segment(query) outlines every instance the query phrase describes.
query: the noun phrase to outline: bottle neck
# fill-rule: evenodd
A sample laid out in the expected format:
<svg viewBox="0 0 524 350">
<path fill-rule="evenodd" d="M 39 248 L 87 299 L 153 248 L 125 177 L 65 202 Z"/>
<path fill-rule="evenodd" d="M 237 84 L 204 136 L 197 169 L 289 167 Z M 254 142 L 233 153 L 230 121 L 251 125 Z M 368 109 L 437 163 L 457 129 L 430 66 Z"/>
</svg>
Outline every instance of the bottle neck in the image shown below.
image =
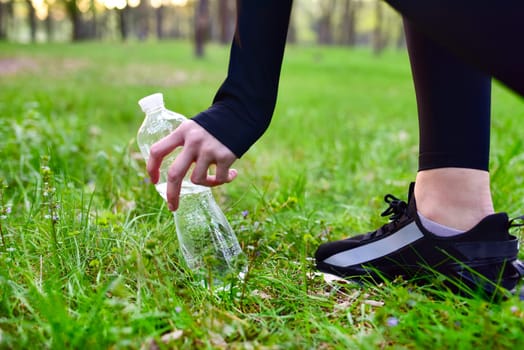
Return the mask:
<svg viewBox="0 0 524 350">
<path fill-rule="evenodd" d="M 160 105 L 158 106 L 152 107 L 145 110 L 144 112 L 146 115 L 146 116 L 154 118 L 160 115 L 165 109 L 166 108 L 162 105 Z"/>
</svg>

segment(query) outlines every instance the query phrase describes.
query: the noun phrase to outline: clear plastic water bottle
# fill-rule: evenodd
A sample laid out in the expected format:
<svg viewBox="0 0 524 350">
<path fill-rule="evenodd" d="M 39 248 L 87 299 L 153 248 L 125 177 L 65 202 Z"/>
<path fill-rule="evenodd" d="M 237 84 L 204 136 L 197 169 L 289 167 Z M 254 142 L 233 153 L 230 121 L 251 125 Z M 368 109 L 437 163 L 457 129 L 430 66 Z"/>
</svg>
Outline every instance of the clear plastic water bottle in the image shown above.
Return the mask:
<svg viewBox="0 0 524 350">
<path fill-rule="evenodd" d="M 242 278 L 245 268 L 245 256 L 231 227 L 226 218 L 214 199 L 211 190 L 207 187 L 194 184 L 186 176 L 182 184 L 178 209 L 173 213 L 178 238 L 181 251 L 188 266 L 198 278 L 206 285 L 219 286 L 223 287 L 230 281 L 237 278 Z M 176 113 L 165 108 L 162 93 L 157 93 L 140 99 L 139 104 L 146 116 L 137 134 L 137 142 L 144 159 L 148 160 L 150 153 L 150 147 L 155 143 L 175 130 L 186 118 L 180 114 Z M 160 195 L 167 201 L 167 170 L 180 150 L 176 150 L 163 159 L 160 169 L 160 179 L 156 187 Z"/>
</svg>

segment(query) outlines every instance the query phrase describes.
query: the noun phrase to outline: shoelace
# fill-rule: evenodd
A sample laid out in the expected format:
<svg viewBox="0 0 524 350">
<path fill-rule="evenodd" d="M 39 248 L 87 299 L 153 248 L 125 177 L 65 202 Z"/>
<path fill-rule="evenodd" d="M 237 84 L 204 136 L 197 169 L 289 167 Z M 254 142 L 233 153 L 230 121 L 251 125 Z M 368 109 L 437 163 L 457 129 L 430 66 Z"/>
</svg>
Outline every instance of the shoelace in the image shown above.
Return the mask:
<svg viewBox="0 0 524 350">
<path fill-rule="evenodd" d="M 520 215 L 522 216 L 518 216 L 510 220 L 508 224 L 508 228 L 519 227 L 524 227 L 524 215 Z"/>
<path fill-rule="evenodd" d="M 388 194 L 384 197 L 384 201 L 390 205 L 385 211 L 380 214 L 384 217 L 386 216 L 390 216 L 390 221 L 396 221 L 400 219 L 405 213 L 408 207 L 407 203 L 401 200 L 390 194 Z"/>
<path fill-rule="evenodd" d="M 384 201 L 389 204 L 389 207 L 381 213 L 382 217 L 389 216 L 390 222 L 384 225 L 377 230 L 369 233 L 366 236 L 367 239 L 371 239 L 389 232 L 393 229 L 395 229 L 400 219 L 405 215 L 407 211 L 408 205 L 405 201 L 399 199 L 391 194 L 387 194 L 384 198 Z"/>
</svg>

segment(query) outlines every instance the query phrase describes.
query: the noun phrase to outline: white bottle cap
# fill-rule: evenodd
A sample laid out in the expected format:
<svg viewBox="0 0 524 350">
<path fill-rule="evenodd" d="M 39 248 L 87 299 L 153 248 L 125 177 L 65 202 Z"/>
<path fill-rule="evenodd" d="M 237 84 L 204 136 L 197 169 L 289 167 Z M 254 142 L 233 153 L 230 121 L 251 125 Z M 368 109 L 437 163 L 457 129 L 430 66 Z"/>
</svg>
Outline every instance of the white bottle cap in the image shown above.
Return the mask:
<svg viewBox="0 0 524 350">
<path fill-rule="evenodd" d="M 147 112 L 149 110 L 155 109 L 160 107 L 164 107 L 163 94 L 161 93 L 157 93 L 150 95 L 143 98 L 139 100 L 138 104 L 139 104 L 143 112 Z"/>
</svg>

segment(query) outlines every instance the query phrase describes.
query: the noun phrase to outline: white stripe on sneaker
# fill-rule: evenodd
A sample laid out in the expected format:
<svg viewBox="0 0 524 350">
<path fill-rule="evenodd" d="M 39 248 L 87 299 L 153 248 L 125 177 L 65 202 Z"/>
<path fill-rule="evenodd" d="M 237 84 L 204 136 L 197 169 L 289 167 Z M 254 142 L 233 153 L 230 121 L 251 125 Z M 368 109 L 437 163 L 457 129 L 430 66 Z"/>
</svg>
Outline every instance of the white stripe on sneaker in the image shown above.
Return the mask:
<svg viewBox="0 0 524 350">
<path fill-rule="evenodd" d="M 374 260 L 394 252 L 410 244 L 423 237 L 423 233 L 420 231 L 415 222 L 413 222 L 395 233 L 384 238 L 362 246 L 335 254 L 323 261 L 326 263 L 334 266 L 345 267 L 353 265 L 360 264 Z"/>
</svg>

